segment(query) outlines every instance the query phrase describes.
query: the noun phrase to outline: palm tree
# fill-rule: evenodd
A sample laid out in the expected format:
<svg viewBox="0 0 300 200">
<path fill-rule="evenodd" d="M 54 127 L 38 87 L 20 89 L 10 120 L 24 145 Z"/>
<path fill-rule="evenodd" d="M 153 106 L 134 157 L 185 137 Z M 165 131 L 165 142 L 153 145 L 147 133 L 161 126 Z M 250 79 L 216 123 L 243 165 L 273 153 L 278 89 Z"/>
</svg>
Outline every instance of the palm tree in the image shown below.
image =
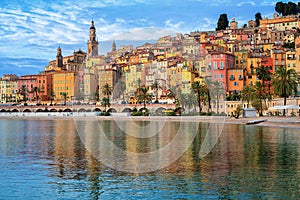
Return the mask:
<svg viewBox="0 0 300 200">
<path fill-rule="evenodd" d="M 192 83 L 192 88 L 195 93 L 196 93 L 197 97 L 198 104 L 199 108 L 199 113 L 203 112 L 202 111 L 201 100 L 202 102 L 201 96 L 204 95 L 205 91 L 205 86 L 198 81 L 196 81 Z"/>
<path fill-rule="evenodd" d="M 181 92 L 183 91 L 179 90 L 178 93 L 178 102 L 179 106 L 177 106 L 182 108 L 182 110 L 185 110 L 186 99 L 186 95 Z"/>
<path fill-rule="evenodd" d="M 247 101 L 247 108 L 249 108 L 250 102 L 254 97 L 254 92 L 255 92 L 253 88 L 254 87 L 249 86 L 245 86 L 241 92 L 240 93 L 242 101 Z"/>
<path fill-rule="evenodd" d="M 67 93 L 65 92 L 61 92 L 61 95 L 64 99 L 64 105 L 66 105 Z"/>
<path fill-rule="evenodd" d="M 198 97 L 195 96 L 194 92 L 191 91 L 191 92 L 187 94 L 183 94 L 185 95 L 185 99 L 187 106 L 188 104 L 188 110 L 190 114 L 191 107 L 192 105 L 196 108 L 197 103 L 199 103 Z"/>
<path fill-rule="evenodd" d="M 111 103 L 110 105 L 110 101 L 109 98 L 105 97 L 102 99 L 101 105 L 102 104 L 103 107 L 104 105 L 104 113 L 106 113 L 106 107 L 110 107 Z"/>
<path fill-rule="evenodd" d="M 167 91 L 168 93 L 167 92 L 167 97 L 170 99 L 172 99 L 176 101 L 177 99 L 176 100 L 176 95 L 175 91 L 177 91 L 173 88 L 172 88 Z"/>
<path fill-rule="evenodd" d="M 36 103 L 37 104 L 38 104 L 39 98 L 38 92 L 39 93 L 40 92 L 40 88 L 39 87 L 35 86 L 32 91 L 35 93 Z"/>
<path fill-rule="evenodd" d="M 27 95 L 27 90 L 26 85 L 22 85 L 21 90 L 21 94 L 23 95 L 23 99 L 26 103 L 27 97 L 26 99 Z"/>
<path fill-rule="evenodd" d="M 53 90 L 54 89 L 50 89 L 48 93 L 48 95 L 50 99 L 50 106 L 54 105 L 52 104 L 55 96 L 55 94 Z"/>
<path fill-rule="evenodd" d="M 258 111 L 259 115 L 259 116 L 263 116 L 263 110 L 267 109 L 266 108 L 265 104 L 264 104 L 268 96 L 268 95 L 264 89 L 262 83 L 258 81 L 257 81 L 254 87 L 254 97 L 256 97 L 252 99 L 252 106 Z"/>
<path fill-rule="evenodd" d="M 105 109 L 105 113 L 106 111 L 106 106 L 110 107 L 110 101 L 109 97 L 112 93 L 112 87 L 107 83 L 103 85 L 102 89 L 102 93 L 107 96 L 102 99 L 103 100 L 102 105 L 104 105 Z"/>
<path fill-rule="evenodd" d="M 210 89 L 212 85 L 212 83 L 210 79 L 206 78 L 205 81 L 205 91 L 207 98 L 208 103 L 208 107 L 207 111 L 210 112 L 211 112 L 212 108 L 211 110 L 211 91 Z"/>
<path fill-rule="evenodd" d="M 107 83 L 103 85 L 102 90 L 102 94 L 106 95 L 106 96 L 109 100 L 109 97 L 112 93 L 112 87 Z"/>
<path fill-rule="evenodd" d="M 262 81 L 262 85 L 264 89 L 266 85 L 265 83 L 268 81 L 271 81 L 271 74 L 268 68 L 269 67 L 261 66 L 257 68 L 256 71 L 257 78 Z"/>
<path fill-rule="evenodd" d="M 162 88 L 161 87 L 159 83 L 158 83 L 156 79 L 153 84 L 150 86 L 153 88 L 155 95 L 155 103 L 158 103 L 158 90 Z"/>
<path fill-rule="evenodd" d="M 212 95 L 215 99 L 217 106 L 216 104 L 217 110 L 217 114 L 219 114 L 219 104 L 220 98 L 225 96 L 225 88 L 223 83 L 218 81 L 216 81 L 212 83 L 212 87 L 211 92 L 212 90 Z"/>
<path fill-rule="evenodd" d="M 148 95 L 149 88 L 144 86 L 143 86 L 138 89 L 138 93 L 137 98 L 139 102 L 143 102 L 144 106 L 145 110 L 146 108 L 146 103 L 151 102 L 152 98 L 152 97 L 149 93 Z"/>
<path fill-rule="evenodd" d="M 277 95 L 284 98 L 284 105 L 286 105 L 286 99 L 294 93 L 296 96 L 297 92 L 297 89 L 298 79 L 296 71 L 293 69 L 287 69 L 286 67 L 282 66 L 280 66 L 275 72 L 273 75 L 272 79 L 272 83 L 274 90 L 275 95 Z M 284 108 L 283 114 L 285 117 L 285 110 Z"/>
</svg>

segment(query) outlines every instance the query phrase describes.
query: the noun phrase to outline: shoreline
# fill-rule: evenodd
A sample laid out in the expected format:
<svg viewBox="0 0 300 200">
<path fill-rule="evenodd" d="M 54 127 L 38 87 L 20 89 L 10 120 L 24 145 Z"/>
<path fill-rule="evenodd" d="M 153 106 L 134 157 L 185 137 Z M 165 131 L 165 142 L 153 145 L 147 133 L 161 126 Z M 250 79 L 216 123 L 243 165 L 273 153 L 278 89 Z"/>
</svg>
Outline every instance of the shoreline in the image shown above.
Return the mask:
<svg viewBox="0 0 300 200">
<path fill-rule="evenodd" d="M 131 120 L 138 121 L 163 121 L 192 122 L 215 123 L 234 124 L 252 126 L 262 126 L 283 128 L 287 128 L 300 129 L 300 117 L 258 117 L 244 118 L 242 117 L 237 119 L 233 118 L 216 116 L 130 116 L 126 115 L 118 116 L 98 116 L 94 113 L 76 113 L 78 114 L 70 113 L 48 113 L 38 114 L 30 113 L 32 114 L 24 113 L 0 113 L 0 120 L 6 119 L 11 120 L 71 120 L 69 119 L 78 120 L 118 120 L 127 121 Z M 248 122 L 257 120 L 262 121 L 261 123 L 247 125 Z"/>
</svg>

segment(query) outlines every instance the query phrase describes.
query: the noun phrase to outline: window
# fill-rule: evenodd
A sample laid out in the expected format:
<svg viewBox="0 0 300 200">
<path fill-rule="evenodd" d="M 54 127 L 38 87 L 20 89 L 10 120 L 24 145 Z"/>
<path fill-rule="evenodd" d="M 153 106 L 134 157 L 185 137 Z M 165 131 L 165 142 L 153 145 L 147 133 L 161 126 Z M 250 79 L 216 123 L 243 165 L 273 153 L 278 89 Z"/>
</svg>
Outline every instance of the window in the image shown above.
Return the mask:
<svg viewBox="0 0 300 200">
<path fill-rule="evenodd" d="M 224 74 L 220 74 L 220 78 L 224 78 Z"/>
<path fill-rule="evenodd" d="M 217 62 L 212 63 L 214 64 L 214 70 L 217 70 Z"/>
<path fill-rule="evenodd" d="M 238 82 L 234 82 L 234 86 L 238 86 Z"/>
<path fill-rule="evenodd" d="M 224 65 L 222 60 L 220 63 L 220 69 L 224 69 Z"/>
</svg>

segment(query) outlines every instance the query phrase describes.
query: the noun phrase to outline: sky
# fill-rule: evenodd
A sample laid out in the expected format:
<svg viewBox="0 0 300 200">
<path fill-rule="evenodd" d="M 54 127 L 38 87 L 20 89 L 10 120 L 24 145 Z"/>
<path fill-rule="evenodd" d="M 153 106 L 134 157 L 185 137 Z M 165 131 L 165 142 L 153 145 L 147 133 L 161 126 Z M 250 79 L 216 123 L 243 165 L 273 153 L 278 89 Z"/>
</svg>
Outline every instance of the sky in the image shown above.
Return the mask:
<svg viewBox="0 0 300 200">
<path fill-rule="evenodd" d="M 82 49 L 86 52 L 90 25 L 92 20 L 94 20 L 99 44 L 99 54 L 105 54 L 111 50 L 112 41 L 116 41 L 117 48 L 122 45 L 127 45 L 131 44 L 136 47 L 150 41 L 155 41 L 160 37 L 168 35 L 174 35 L 177 33 L 189 33 L 193 31 L 208 31 L 215 30 L 219 16 L 224 13 L 228 15 L 229 22 L 234 16 L 240 27 L 254 17 L 257 12 L 261 13 L 263 17 L 272 17 L 275 11 L 274 7 L 277 1 L 259 0 L 151 0 L 79 0 L 49 0 L 45 1 L 41 0 L 1 0 L 0 11 L 0 75 L 13 73 L 18 75 L 35 74 L 43 70 L 50 60 L 55 59 L 57 47 L 61 47 L 63 56 L 71 55 L 74 50 Z"/>
</svg>

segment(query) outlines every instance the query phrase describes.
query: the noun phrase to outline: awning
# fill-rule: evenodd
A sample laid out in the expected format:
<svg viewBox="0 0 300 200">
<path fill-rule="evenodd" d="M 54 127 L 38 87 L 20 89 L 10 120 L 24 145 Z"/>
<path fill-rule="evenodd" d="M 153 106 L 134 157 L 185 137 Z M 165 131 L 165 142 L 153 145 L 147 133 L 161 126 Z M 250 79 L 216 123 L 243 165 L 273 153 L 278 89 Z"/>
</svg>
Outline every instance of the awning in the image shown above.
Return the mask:
<svg viewBox="0 0 300 200">
<path fill-rule="evenodd" d="M 297 105 L 282 105 L 280 106 L 275 106 L 268 109 L 271 110 L 276 110 L 291 109 L 300 109 L 300 107 Z"/>
</svg>

